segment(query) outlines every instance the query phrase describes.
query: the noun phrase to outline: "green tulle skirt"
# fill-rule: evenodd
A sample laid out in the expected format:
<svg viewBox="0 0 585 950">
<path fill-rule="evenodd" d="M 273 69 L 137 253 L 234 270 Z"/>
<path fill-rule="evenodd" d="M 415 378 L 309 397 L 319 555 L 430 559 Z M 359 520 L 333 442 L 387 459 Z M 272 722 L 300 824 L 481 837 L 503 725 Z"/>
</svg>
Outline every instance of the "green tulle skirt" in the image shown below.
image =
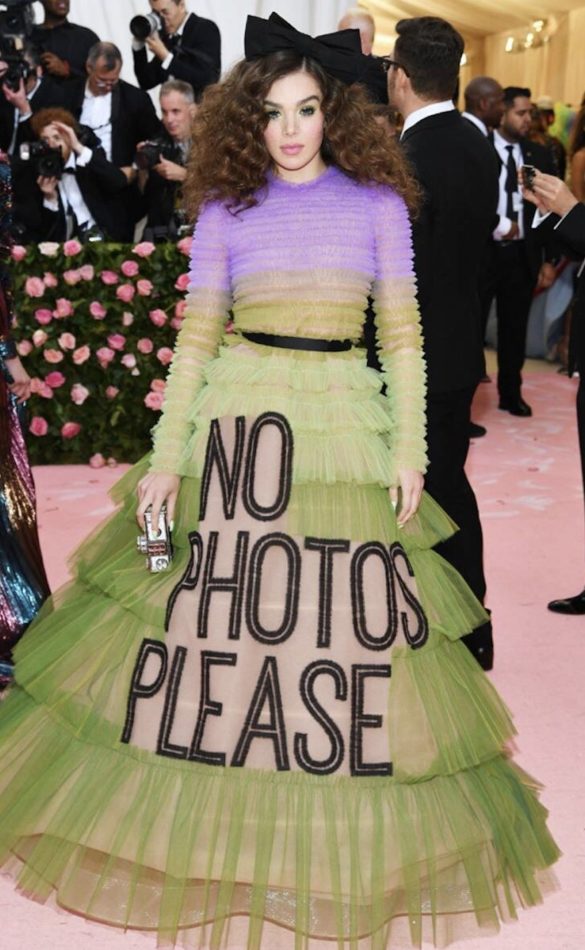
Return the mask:
<svg viewBox="0 0 585 950">
<path fill-rule="evenodd" d="M 514 731 L 508 712 L 460 638 L 486 619 L 482 609 L 455 571 L 431 549 L 455 527 L 427 495 L 413 520 L 399 530 L 386 486 L 393 455 L 388 420 L 375 377 L 359 355 L 294 354 L 230 345 L 208 367 L 206 385 L 190 411 L 195 432 L 181 463 L 183 478 L 174 529 L 175 555 L 171 571 L 151 576 L 135 549 L 135 485 L 149 465 L 144 459 L 113 490 L 119 510 L 84 543 L 74 557 L 75 580 L 53 596 L 16 650 L 16 686 L 0 709 L 0 861 L 26 894 L 116 926 L 156 932 L 160 944 L 220 948 L 228 939 L 230 920 L 244 914 L 248 950 L 268 947 L 262 928 L 267 920 L 290 930 L 291 948 L 309 947 L 312 938 L 332 940 L 339 948 L 436 945 L 496 927 L 519 907 L 536 904 L 549 884 L 546 869 L 558 858 L 533 781 L 511 762 L 505 748 Z"/>
</svg>

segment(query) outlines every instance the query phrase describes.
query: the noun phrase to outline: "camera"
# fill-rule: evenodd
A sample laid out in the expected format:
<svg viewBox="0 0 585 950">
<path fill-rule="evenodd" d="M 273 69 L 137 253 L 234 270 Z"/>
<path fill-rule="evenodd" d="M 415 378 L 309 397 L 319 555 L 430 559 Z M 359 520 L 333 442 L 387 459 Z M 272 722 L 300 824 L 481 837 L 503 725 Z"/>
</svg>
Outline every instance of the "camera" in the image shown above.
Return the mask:
<svg viewBox="0 0 585 950">
<path fill-rule="evenodd" d="M 158 573 L 168 569 L 171 565 L 173 553 L 170 531 L 167 521 L 167 512 L 166 505 L 162 505 L 157 527 L 154 526 L 152 519 L 152 506 L 147 507 L 144 516 L 145 532 L 137 538 L 137 549 L 139 553 L 146 555 L 146 567 L 152 573 Z"/>
<path fill-rule="evenodd" d="M 20 145 L 19 154 L 21 161 L 34 163 L 37 176 L 61 178 L 65 165 L 62 153 L 60 147 L 52 148 L 44 142 L 25 142 Z"/>
<path fill-rule="evenodd" d="M 158 14 L 153 12 L 143 15 L 138 15 L 132 18 L 130 22 L 130 31 L 136 40 L 143 41 L 162 29 L 162 22 Z"/>
<path fill-rule="evenodd" d="M 0 85 L 5 85 L 13 91 L 18 91 L 21 80 L 25 81 L 34 71 L 24 56 L 23 48 L 25 39 L 30 36 L 34 23 L 34 16 L 32 4 L 26 0 L 0 0 L 0 59 L 7 64 L 8 68 L 0 80 Z"/>
<path fill-rule="evenodd" d="M 31 0 L 0 0 L 0 37 L 5 38 L 17 38 L 23 39 L 30 36 L 32 32 L 34 24 L 34 12 Z"/>
<path fill-rule="evenodd" d="M 134 163 L 139 170 L 149 170 L 159 163 L 162 158 L 184 165 L 180 149 L 174 143 L 162 138 L 157 138 L 145 142 L 137 152 L 134 159 Z"/>
<path fill-rule="evenodd" d="M 523 182 L 525 188 L 531 191 L 534 191 L 534 180 L 537 170 L 534 166 L 530 165 L 522 165 L 521 170 L 522 170 Z"/>
</svg>

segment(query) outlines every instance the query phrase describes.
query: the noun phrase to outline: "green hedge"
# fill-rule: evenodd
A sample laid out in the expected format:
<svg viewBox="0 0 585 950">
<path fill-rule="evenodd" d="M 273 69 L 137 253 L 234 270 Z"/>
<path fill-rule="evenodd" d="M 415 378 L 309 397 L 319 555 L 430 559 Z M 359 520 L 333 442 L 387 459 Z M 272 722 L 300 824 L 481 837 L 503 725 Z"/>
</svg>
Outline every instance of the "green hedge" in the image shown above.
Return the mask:
<svg viewBox="0 0 585 950">
<path fill-rule="evenodd" d="M 13 248 L 13 278 L 17 348 L 25 366 L 34 381 L 29 407 L 29 452 L 32 464 L 90 463 L 96 467 L 116 461 L 133 462 L 149 449 L 151 428 L 158 419 L 167 367 L 183 315 L 190 243 L 189 237 L 177 245 L 141 243 L 133 247 L 96 242 L 81 246 L 78 241 Z"/>
</svg>

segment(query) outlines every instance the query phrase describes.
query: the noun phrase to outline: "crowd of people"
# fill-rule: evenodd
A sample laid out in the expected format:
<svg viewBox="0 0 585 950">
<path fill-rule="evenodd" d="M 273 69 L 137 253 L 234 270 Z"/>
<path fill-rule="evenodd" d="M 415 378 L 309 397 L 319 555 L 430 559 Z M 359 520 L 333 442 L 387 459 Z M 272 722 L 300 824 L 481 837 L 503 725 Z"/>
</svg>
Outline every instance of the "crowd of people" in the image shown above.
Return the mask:
<svg viewBox="0 0 585 950">
<path fill-rule="evenodd" d="M 583 205 L 559 178 L 565 153 L 547 130 L 547 101 L 535 108 L 530 90 L 478 76 L 464 89 L 465 111 L 456 108 L 463 39 L 448 21 L 429 16 L 399 20 L 392 52 L 375 57 L 373 19 L 360 8 L 348 11 L 335 34 L 308 38 L 277 16 L 247 18 L 244 58 L 219 82 L 220 37 L 214 24 L 187 13 L 184 0 L 151 0 L 153 20 L 138 24 L 132 49 L 138 86 L 123 82 L 119 49 L 68 22 L 68 0 L 43 0 L 47 17 L 24 50 L 30 73 L 3 87 L 14 188 L 14 222 L 24 240 L 133 240 L 139 221 L 152 240 L 173 240 L 195 220 L 187 306 L 150 455 L 131 470 L 116 491 L 121 508 L 78 553 L 74 583 L 48 604 L 23 638 L 30 616 L 7 635 L 2 660 L 17 673 L 1 713 L 0 864 L 21 862 L 27 894 L 44 899 L 54 890 L 64 907 L 110 924 L 154 930 L 172 946 L 191 929 L 213 921 L 209 946 L 220 946 L 232 915 L 249 915 L 248 950 L 260 950 L 265 919 L 295 930 L 297 947 L 312 937 L 380 947 L 438 937 L 441 917 L 457 931 L 490 927 L 539 900 L 557 853 L 532 781 L 512 763 L 505 745 L 514 732 L 507 712 L 485 676 L 494 656 L 478 505 L 464 468 L 470 445 L 472 399 L 485 374 L 483 347 L 487 312 L 496 299 L 499 409 L 525 420 L 533 414 L 521 391 L 528 309 L 535 289 L 551 286 L 560 254 L 583 254 Z M 0 350 L 6 369 L 0 395 L 15 417 L 27 388 L 10 339 L 6 292 Z M 174 555 L 154 578 L 137 565 L 132 518 L 152 541 L 172 531 Z M 583 274 L 580 268 L 573 363 L 581 368 Z M 568 159 L 575 177 L 581 166 L 580 116 Z M 585 613 L 585 596 L 551 603 L 561 613 Z M 160 120 L 145 90 L 159 86 Z M 37 572 L 37 601 L 47 593 Z"/>
</svg>

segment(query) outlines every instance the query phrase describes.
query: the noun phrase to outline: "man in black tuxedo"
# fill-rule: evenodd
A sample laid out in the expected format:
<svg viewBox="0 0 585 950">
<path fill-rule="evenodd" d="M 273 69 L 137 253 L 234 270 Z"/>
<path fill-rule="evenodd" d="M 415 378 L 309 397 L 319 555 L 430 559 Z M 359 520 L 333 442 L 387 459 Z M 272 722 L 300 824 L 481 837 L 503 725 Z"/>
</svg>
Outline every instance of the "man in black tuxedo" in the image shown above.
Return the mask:
<svg viewBox="0 0 585 950">
<path fill-rule="evenodd" d="M 428 373 L 427 425 L 429 465 L 424 487 L 454 520 L 460 529 L 452 538 L 437 547 L 438 552 L 456 567 L 480 601 L 484 601 L 486 586 L 483 568 L 483 539 L 476 498 L 464 470 L 468 450 L 471 401 L 484 369 L 478 281 L 495 219 L 497 200 L 497 166 L 491 146 L 455 110 L 452 97 L 457 81 L 464 40 L 446 21 L 431 16 L 398 21 L 394 52 L 387 61 L 390 103 L 405 116 L 401 142 L 424 192 L 423 206 L 413 225 L 415 263 Z M 491 669 L 493 658 L 491 624 L 487 623 L 463 639 L 484 669 Z"/>
<path fill-rule="evenodd" d="M 219 29 L 214 22 L 187 11 L 185 0 L 149 0 L 152 11 L 157 14 L 162 22 L 162 31 L 153 34 L 143 42 L 135 38 L 132 43 L 135 74 L 141 88 L 147 90 L 174 78 L 189 82 L 198 98 L 206 86 L 219 80 L 221 69 L 221 39 Z M 155 55 L 148 61 L 146 48 Z"/>
<path fill-rule="evenodd" d="M 25 43 L 22 52 L 23 57 L 27 64 L 28 74 L 17 84 L 8 84 L 2 80 L 9 66 L 0 59 L 0 81 L 2 93 L 0 97 L 0 148 L 11 156 L 18 153 L 19 145 L 30 139 L 30 120 L 33 114 L 43 108 L 68 105 L 68 97 L 63 86 L 54 82 L 51 77 L 43 73 L 39 52 L 31 43 Z"/>
<path fill-rule="evenodd" d="M 550 287 L 555 277 L 550 248 L 543 247 L 542 236 L 532 226 L 535 209 L 534 204 L 523 200 L 519 185 L 518 170 L 523 165 L 532 165 L 547 173 L 553 173 L 551 157 L 547 149 L 526 139 L 531 121 L 531 94 L 529 88 L 505 87 L 504 92 L 504 112 L 499 128 L 493 132 L 493 144 L 499 164 L 499 184 L 498 223 L 493 233 L 488 279 L 483 292 L 484 316 L 495 296 L 497 311 L 498 343 L 498 380 L 499 408 L 519 417 L 532 416 L 532 410 L 522 397 L 521 388 L 528 318 L 534 289 Z"/>
<path fill-rule="evenodd" d="M 31 41 L 41 52 L 41 59 L 44 70 L 61 85 L 66 84 L 71 79 L 79 78 L 84 75 L 86 58 L 90 49 L 99 39 L 95 32 L 87 28 L 69 21 L 70 0 L 41 0 L 44 8 L 45 18 L 43 23 L 35 27 L 31 36 Z"/>
<path fill-rule="evenodd" d="M 564 253 L 580 260 L 573 308 L 569 352 L 569 374 L 579 373 L 579 386 L 577 392 L 577 419 L 583 484 L 585 493 L 585 259 L 585 204 L 579 202 L 563 182 L 558 178 L 537 172 L 530 187 L 523 189 L 525 199 L 536 205 L 540 213 L 548 215 L 539 227 L 555 237 Z M 551 601 L 547 606 L 551 611 L 564 614 L 585 615 L 585 589 L 577 595 Z"/>
<path fill-rule="evenodd" d="M 61 151 L 63 165 L 61 173 L 39 170 L 34 159 L 27 161 L 18 160 L 13 163 L 14 223 L 25 231 L 24 242 L 55 241 L 60 242 L 73 237 L 81 239 L 114 239 L 116 227 L 115 203 L 111 199 L 122 194 L 127 184 L 124 173 L 107 160 L 97 138 L 92 131 L 78 126 L 73 116 L 64 109 L 42 109 L 31 118 L 31 129 L 34 135 L 53 149 Z"/>
<path fill-rule="evenodd" d="M 162 128 L 150 96 L 143 91 L 121 79 L 122 59 L 120 51 L 114 44 L 100 42 L 91 48 L 86 65 L 87 77 L 71 84 L 71 110 L 80 123 L 92 129 L 100 140 L 107 159 L 124 172 L 128 186 L 122 196 L 117 197 L 117 211 L 116 240 L 128 242 L 133 240 L 135 223 L 140 216 L 140 197 L 134 181 L 135 175 L 133 163 L 138 143 L 160 135 Z"/>
</svg>

